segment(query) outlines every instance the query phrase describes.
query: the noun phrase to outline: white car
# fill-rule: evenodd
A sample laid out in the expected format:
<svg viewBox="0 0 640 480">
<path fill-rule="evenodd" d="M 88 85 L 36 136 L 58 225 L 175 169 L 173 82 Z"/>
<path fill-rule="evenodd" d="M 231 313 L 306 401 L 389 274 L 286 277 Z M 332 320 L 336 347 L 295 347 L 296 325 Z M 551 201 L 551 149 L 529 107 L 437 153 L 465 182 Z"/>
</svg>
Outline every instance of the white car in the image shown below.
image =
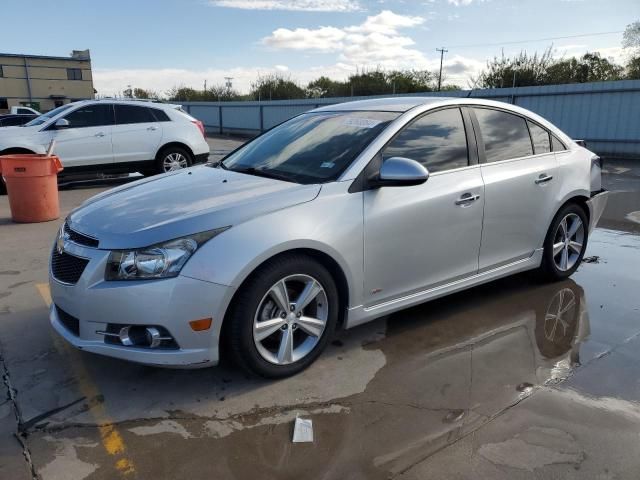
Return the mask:
<svg viewBox="0 0 640 480">
<path fill-rule="evenodd" d="M 188 167 L 195 163 L 206 161 L 210 150 L 205 138 L 203 123 L 183 111 L 179 105 L 136 101 L 102 100 L 87 100 L 66 104 L 36 118 L 23 126 L 3 128 L 0 132 L 0 155 L 15 153 L 45 153 L 51 140 L 55 139 L 55 154 L 59 156 L 64 167 L 63 176 L 94 171 L 111 173 L 140 172 L 147 174 L 162 173 Z"/>
<path fill-rule="evenodd" d="M 41 115 L 41 112 L 38 111 L 30 107 L 24 106 L 12 106 L 9 113 L 11 114 L 32 115 Z"/>
</svg>

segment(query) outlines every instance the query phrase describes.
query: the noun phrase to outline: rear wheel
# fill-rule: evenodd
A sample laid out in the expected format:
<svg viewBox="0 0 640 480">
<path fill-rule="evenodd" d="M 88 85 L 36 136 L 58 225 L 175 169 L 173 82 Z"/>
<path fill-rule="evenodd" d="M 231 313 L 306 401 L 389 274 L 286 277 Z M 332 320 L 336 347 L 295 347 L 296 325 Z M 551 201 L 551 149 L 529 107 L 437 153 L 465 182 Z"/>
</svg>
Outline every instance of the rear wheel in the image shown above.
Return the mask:
<svg viewBox="0 0 640 480">
<path fill-rule="evenodd" d="M 567 278 L 576 271 L 582 260 L 587 246 L 588 236 L 588 221 L 586 213 L 582 207 L 573 203 L 565 206 L 556 214 L 545 239 L 543 259 L 540 271 L 545 279 L 556 280 Z"/>
<path fill-rule="evenodd" d="M 237 297 L 231 314 L 227 321 L 231 322 L 227 331 L 231 353 L 238 364 L 250 372 L 266 377 L 275 378 L 290 376 L 305 369 L 320 355 L 333 333 L 337 321 L 339 304 L 337 288 L 331 275 L 321 264 L 303 255 L 288 255 L 270 262 L 258 270 L 243 286 Z"/>
<path fill-rule="evenodd" d="M 167 147 L 160 152 L 156 160 L 156 173 L 165 173 L 190 167 L 194 163 L 191 154 L 183 148 L 175 146 L 177 147 Z"/>
</svg>

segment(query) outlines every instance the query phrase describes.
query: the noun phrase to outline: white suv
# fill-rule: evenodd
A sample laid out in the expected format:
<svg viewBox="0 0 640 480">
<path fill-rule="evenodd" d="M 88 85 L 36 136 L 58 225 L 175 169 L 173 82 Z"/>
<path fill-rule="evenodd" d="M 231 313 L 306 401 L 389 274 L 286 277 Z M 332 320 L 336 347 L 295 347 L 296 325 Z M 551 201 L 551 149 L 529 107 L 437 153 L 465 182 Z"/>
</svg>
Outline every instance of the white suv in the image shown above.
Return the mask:
<svg viewBox="0 0 640 480">
<path fill-rule="evenodd" d="M 210 149 L 205 138 L 203 124 L 183 111 L 179 105 L 136 101 L 98 100 L 87 100 L 66 104 L 38 117 L 21 127 L 7 127 L 0 130 L 0 155 L 14 153 L 44 153 L 52 139 L 56 141 L 55 154 L 59 156 L 65 169 L 62 174 L 66 176 L 93 171 L 113 173 L 136 172 L 147 174 L 161 173 L 187 167 L 195 163 L 207 161 Z"/>
</svg>

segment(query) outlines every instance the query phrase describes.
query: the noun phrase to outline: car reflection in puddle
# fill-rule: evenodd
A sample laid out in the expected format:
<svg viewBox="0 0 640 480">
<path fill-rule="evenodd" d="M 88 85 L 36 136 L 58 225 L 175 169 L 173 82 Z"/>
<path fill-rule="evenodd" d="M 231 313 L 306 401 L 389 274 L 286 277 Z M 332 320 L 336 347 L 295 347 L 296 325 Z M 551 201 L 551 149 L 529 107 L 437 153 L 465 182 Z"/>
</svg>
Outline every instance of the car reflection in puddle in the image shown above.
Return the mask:
<svg viewBox="0 0 640 480">
<path fill-rule="evenodd" d="M 365 392 L 336 402 L 346 408 L 337 413 L 316 415 L 314 422 L 315 446 L 291 445 L 287 439 L 288 425 L 239 429 L 217 445 L 222 448 L 219 458 L 226 458 L 227 466 L 240 479 L 259 464 L 264 478 L 287 478 L 305 474 L 306 478 L 387 478 L 389 474 L 397 474 L 479 427 L 532 393 L 536 387 L 565 379 L 579 362 L 579 344 L 590 331 L 583 288 L 571 280 L 545 285 L 537 284 L 525 275 L 497 282 L 395 314 L 388 318 L 386 338 L 366 346 L 371 349 L 381 349 L 386 355 L 386 364 L 368 385 Z M 240 446 L 253 454 L 239 456 L 229 454 Z M 358 335 L 357 329 L 348 335 Z"/>
</svg>

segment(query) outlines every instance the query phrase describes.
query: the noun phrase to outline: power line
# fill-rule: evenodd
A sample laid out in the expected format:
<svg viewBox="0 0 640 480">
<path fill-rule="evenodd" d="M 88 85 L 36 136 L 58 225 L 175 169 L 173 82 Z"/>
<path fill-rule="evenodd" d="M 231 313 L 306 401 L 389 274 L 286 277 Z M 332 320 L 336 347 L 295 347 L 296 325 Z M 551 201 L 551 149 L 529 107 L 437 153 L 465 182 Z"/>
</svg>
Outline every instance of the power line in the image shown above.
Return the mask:
<svg viewBox="0 0 640 480">
<path fill-rule="evenodd" d="M 502 42 L 479 44 L 453 45 L 446 46 L 451 49 L 456 48 L 456 49 L 465 48 L 481 47 L 498 46 L 520 44 L 531 43 L 545 41 L 568 39 L 608 35 L 624 33 L 621 29 L 620 31 L 599 32 L 593 33 L 575 35 L 552 37 L 508 42 Z"/>
</svg>

